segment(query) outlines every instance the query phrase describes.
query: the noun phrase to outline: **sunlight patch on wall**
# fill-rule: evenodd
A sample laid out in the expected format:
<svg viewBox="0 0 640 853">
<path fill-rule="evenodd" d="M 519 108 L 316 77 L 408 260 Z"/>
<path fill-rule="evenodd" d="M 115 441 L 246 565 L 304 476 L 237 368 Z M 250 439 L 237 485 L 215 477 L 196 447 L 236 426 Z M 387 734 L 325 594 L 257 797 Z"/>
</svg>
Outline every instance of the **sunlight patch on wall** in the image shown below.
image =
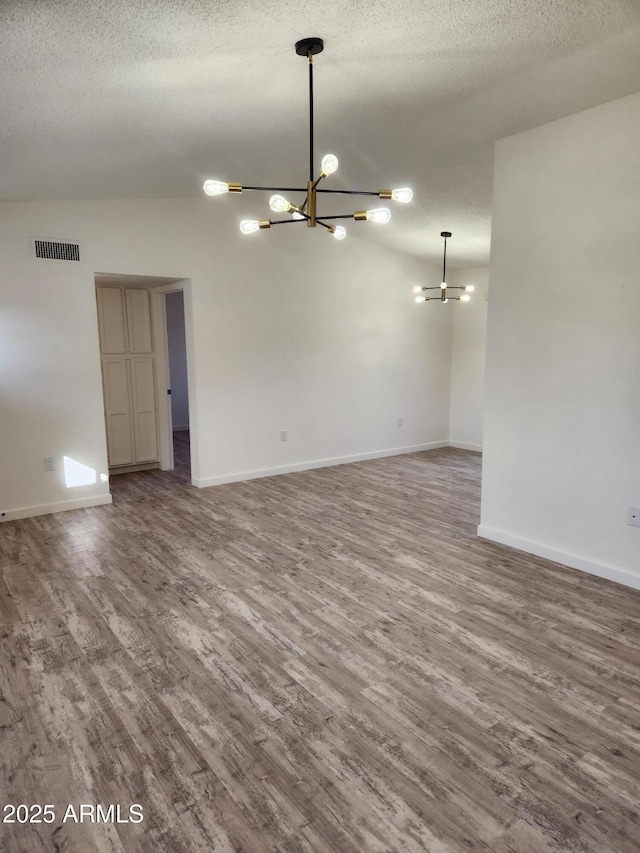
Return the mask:
<svg viewBox="0 0 640 853">
<path fill-rule="evenodd" d="M 69 457 L 63 456 L 64 468 L 65 487 L 70 488 L 96 484 L 97 480 L 96 470 L 89 467 Z"/>
</svg>

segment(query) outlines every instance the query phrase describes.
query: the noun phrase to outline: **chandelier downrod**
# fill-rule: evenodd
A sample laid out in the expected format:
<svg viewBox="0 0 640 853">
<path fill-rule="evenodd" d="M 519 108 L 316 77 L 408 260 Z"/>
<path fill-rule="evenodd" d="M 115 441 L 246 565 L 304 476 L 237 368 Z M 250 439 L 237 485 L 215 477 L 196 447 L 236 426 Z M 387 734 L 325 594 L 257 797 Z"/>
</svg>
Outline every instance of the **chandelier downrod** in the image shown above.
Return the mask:
<svg viewBox="0 0 640 853">
<path fill-rule="evenodd" d="M 284 187 L 247 186 L 210 179 L 206 181 L 203 188 L 208 195 L 218 195 L 226 193 L 240 193 L 244 190 L 275 192 L 269 202 L 271 209 L 277 212 L 291 214 L 292 219 L 243 220 L 240 224 L 241 233 L 248 234 L 267 229 L 274 225 L 305 221 L 308 227 L 321 226 L 340 241 L 346 236 L 346 229 L 341 225 L 336 225 L 328 220 L 343 219 L 366 220 L 381 223 L 389 222 L 391 211 L 385 207 L 330 216 L 317 216 L 317 197 L 318 193 L 375 196 L 405 203 L 411 201 L 414 192 L 408 187 L 393 190 L 361 191 L 317 188 L 321 181 L 336 171 L 338 167 L 338 159 L 334 154 L 323 156 L 319 175 L 314 181 L 314 111 L 313 56 L 323 51 L 324 45 L 322 38 L 310 37 L 297 42 L 295 46 L 296 53 L 308 59 L 309 98 L 309 178 L 306 187 Z M 303 203 L 295 205 L 279 193 L 306 193 Z"/>
<path fill-rule="evenodd" d="M 313 183 L 314 177 L 314 113 L 313 90 L 313 55 L 310 49 L 308 54 L 309 68 L 309 134 L 310 138 L 309 153 L 309 181 Z"/>
<path fill-rule="evenodd" d="M 446 258 L 447 242 L 447 238 L 452 237 L 451 232 L 441 232 L 441 235 L 444 239 L 443 267 L 442 282 L 446 282 Z"/>
</svg>

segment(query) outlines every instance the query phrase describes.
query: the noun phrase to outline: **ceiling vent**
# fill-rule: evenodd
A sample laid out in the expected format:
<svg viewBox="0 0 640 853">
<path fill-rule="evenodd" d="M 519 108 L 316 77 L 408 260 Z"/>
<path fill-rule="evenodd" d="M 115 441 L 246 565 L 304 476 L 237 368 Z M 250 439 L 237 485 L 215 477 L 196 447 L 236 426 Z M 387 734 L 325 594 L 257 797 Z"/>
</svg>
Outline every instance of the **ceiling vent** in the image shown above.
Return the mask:
<svg viewBox="0 0 640 853">
<path fill-rule="evenodd" d="M 41 259 L 48 259 L 66 261 L 80 261 L 80 257 L 79 244 L 74 242 L 64 242 L 54 241 L 37 238 L 33 238 L 33 243 L 35 251 L 35 257 Z"/>
</svg>

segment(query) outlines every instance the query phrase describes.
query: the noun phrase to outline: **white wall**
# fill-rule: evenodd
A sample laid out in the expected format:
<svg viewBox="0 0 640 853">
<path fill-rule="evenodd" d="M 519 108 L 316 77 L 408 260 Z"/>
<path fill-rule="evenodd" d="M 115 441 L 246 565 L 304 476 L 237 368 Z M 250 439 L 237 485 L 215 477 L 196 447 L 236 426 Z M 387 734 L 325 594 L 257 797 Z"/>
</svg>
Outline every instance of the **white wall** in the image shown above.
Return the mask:
<svg viewBox="0 0 640 853">
<path fill-rule="evenodd" d="M 189 427 L 187 365 L 184 302 L 184 296 L 182 291 L 176 291 L 165 294 L 168 352 L 170 376 L 172 422 L 174 430 L 185 430 Z"/>
<path fill-rule="evenodd" d="M 0 512 L 6 513 L 3 519 L 100 503 L 110 502 L 108 485 L 99 478 L 108 472 L 106 452 L 95 291 L 91 274 L 77 263 L 41 261 L 39 266 L 25 260 L 29 247 L 26 234 L 10 228 L 4 233 L 6 218 L 2 218 L 0 243 Z M 94 471 L 95 484 L 72 487 L 65 486 L 64 456 Z M 56 471 L 45 472 L 43 460 L 47 456 L 55 457 Z M 0 211 L 8 213 L 9 206 L 0 206 Z"/>
<path fill-rule="evenodd" d="M 449 303 L 448 307 L 453 308 L 452 323 L 452 355 L 450 421 L 450 445 L 477 451 L 482 451 L 483 436 L 485 354 L 486 348 L 487 304 L 486 298 L 489 285 L 489 267 L 468 270 L 454 271 L 448 274 L 450 284 L 456 286 L 474 284 L 476 288 L 468 303 Z"/>
<path fill-rule="evenodd" d="M 192 280 L 185 297 L 190 388 L 190 424 L 193 444 L 192 477 L 199 486 L 342 459 L 447 443 L 451 324 L 434 312 L 420 311 L 413 301 L 410 286 L 425 273 L 425 263 L 381 247 L 375 241 L 375 225 L 352 224 L 348 239 L 340 244 L 320 230 L 299 226 L 242 237 L 237 222 L 263 208 L 267 200 L 254 194 L 246 198 L 0 204 L 0 260 L 2 441 L 0 445 L 0 508 L 9 518 L 69 499 L 70 491 L 58 477 L 42 470 L 42 457 L 70 453 L 99 473 L 107 471 L 94 288 L 94 272 L 173 277 Z M 81 242 L 81 262 L 44 262 L 30 259 L 29 235 Z M 109 498 L 106 484 L 74 489 L 73 498 Z M 370 230 L 370 242 L 358 237 L 358 228 Z M 281 428 L 290 431 L 287 443 L 278 440 Z"/>
<path fill-rule="evenodd" d="M 640 530 L 627 525 L 627 506 L 640 506 L 640 93 L 500 141 L 496 149 L 487 361 L 481 535 L 640 588 Z"/>
</svg>

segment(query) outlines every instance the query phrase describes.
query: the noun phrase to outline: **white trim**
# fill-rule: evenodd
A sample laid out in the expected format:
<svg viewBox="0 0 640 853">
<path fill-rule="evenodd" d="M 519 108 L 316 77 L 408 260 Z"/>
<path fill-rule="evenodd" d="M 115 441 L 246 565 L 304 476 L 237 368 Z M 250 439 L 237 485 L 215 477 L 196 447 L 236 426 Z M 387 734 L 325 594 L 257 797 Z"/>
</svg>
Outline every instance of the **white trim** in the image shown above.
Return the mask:
<svg viewBox="0 0 640 853">
<path fill-rule="evenodd" d="M 440 441 L 419 445 L 389 449 L 347 456 L 309 461 L 259 470 L 255 470 L 199 479 L 192 477 L 192 484 L 198 488 L 202 488 L 236 482 L 274 476 L 319 468 L 328 467 L 391 456 L 408 454 L 433 449 L 448 447 L 448 441 Z"/>
<path fill-rule="evenodd" d="M 170 387 L 170 380 L 166 322 L 166 308 L 164 292 L 164 287 L 156 288 L 150 287 L 148 292 L 150 296 L 155 368 L 158 440 L 158 454 L 160 469 L 164 471 L 174 469 L 172 430 L 172 418 L 171 399 L 167 392 Z"/>
<path fill-rule="evenodd" d="M 453 448 L 468 450 L 476 452 L 482 453 L 482 445 L 473 444 L 462 442 L 453 441 L 449 440 L 449 446 Z"/>
<path fill-rule="evenodd" d="M 184 291 L 186 283 L 190 282 L 191 279 L 181 278 L 172 280 L 169 284 L 163 285 L 150 285 L 153 292 L 163 294 L 175 292 Z"/>
<path fill-rule="evenodd" d="M 103 496 L 77 499 L 52 503 L 38 506 L 24 507 L 6 511 L 5 516 L 0 520 L 4 522 L 36 516 L 55 513 L 70 510 L 86 508 L 110 504 L 113 502 L 111 494 Z"/>
<path fill-rule="evenodd" d="M 640 590 L 640 575 L 625 569 L 592 561 L 579 555 L 550 548 L 540 543 L 529 540 L 480 524 L 477 529 L 478 536 L 482 538 L 526 552 L 561 564 L 576 569 Z"/>
<path fill-rule="evenodd" d="M 190 430 L 190 464 L 192 473 L 198 471 L 195 380 L 193 373 L 193 317 L 191 295 L 191 278 L 174 280 L 171 284 L 151 288 L 154 323 L 154 335 L 158 383 L 158 417 L 159 457 L 161 470 L 174 470 L 173 432 Z M 173 427 L 171 397 L 165 393 L 170 384 L 169 354 L 165 295 L 174 292 L 183 292 L 187 372 L 187 389 L 189 412 L 189 425 Z"/>
</svg>

